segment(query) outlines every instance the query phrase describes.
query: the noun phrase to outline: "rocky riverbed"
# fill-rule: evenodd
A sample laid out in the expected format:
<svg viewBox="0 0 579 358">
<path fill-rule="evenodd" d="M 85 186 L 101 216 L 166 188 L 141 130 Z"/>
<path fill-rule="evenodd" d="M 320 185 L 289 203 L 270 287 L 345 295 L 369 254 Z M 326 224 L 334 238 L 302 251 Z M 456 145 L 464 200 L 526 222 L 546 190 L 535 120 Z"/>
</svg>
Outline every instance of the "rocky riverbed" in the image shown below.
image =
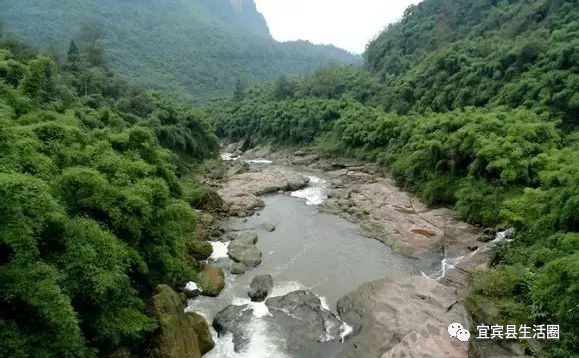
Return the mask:
<svg viewBox="0 0 579 358">
<path fill-rule="evenodd" d="M 230 175 L 219 190 L 230 218 L 222 223 L 223 236 L 214 238 L 214 253 L 210 260 L 224 269 L 227 277 L 224 291 L 216 298 L 200 297 L 190 300 L 188 310 L 199 312 L 212 323 L 217 344 L 209 357 L 420 357 L 468 357 L 468 345 L 448 337 L 447 326 L 454 321 L 468 327 L 469 321 L 462 302 L 467 274 L 487 262 L 490 244 L 482 242 L 494 238 L 459 220 L 452 210 L 445 208 L 430 209 L 411 195 L 399 189 L 373 166 L 347 161 L 326 161 L 311 153 L 273 153 L 264 147 L 244 152 L 224 155 L 224 159 L 231 159 Z"/>
</svg>

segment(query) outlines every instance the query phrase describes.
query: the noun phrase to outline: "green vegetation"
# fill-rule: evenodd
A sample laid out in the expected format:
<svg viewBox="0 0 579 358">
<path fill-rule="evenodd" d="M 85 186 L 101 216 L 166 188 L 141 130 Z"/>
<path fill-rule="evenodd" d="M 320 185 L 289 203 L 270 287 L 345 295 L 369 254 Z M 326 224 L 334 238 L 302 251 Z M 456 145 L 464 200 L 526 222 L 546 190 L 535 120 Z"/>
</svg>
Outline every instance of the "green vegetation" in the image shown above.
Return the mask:
<svg viewBox="0 0 579 358">
<path fill-rule="evenodd" d="M 108 62 L 113 70 L 128 79 L 189 102 L 200 102 L 230 93 L 238 79 L 248 82 L 272 80 L 282 74 L 302 74 L 310 72 L 331 62 L 344 63 L 359 62 L 360 58 L 332 46 L 315 46 L 306 42 L 279 43 L 271 39 L 263 17 L 258 13 L 252 0 L 234 1 L 241 6 L 236 8 L 230 0 L 174 0 L 152 1 L 114 0 L 3 0 L 0 4 L 0 21 L 5 22 L 6 31 L 11 31 L 19 38 L 39 48 L 45 48 L 50 45 L 64 52 L 72 37 L 82 38 L 87 34 L 82 29 L 88 26 L 93 28 L 92 34 L 106 50 Z"/>
<path fill-rule="evenodd" d="M 526 346 L 536 356 L 571 357 L 579 355 L 579 284 L 579 134 L 578 130 L 579 56 L 579 7 L 576 0 L 503 1 L 426 0 L 408 10 L 401 22 L 390 27 L 367 47 L 365 70 L 352 67 L 329 67 L 302 78 L 280 77 L 275 83 L 245 90 L 242 95 L 213 102 L 208 109 L 219 136 L 233 140 L 241 139 L 292 146 L 307 146 L 330 155 L 348 155 L 383 164 L 402 186 L 417 193 L 432 205 L 452 205 L 469 222 L 487 226 L 514 227 L 517 231 L 516 240 L 500 249 L 491 269 L 473 275 L 468 305 L 474 317 L 489 322 L 512 322 L 561 325 L 561 340 L 547 343 L 544 347 Z"/>
<path fill-rule="evenodd" d="M 200 111 L 182 105 L 159 94 L 132 87 L 114 77 L 102 62 L 103 56 L 97 43 L 88 41 L 70 45 L 66 60 L 57 63 L 49 57 L 54 54 L 39 55 L 24 45 L 8 39 L 0 39 L 0 353 L 4 357 L 83 357 L 108 356 L 120 347 L 140 356 L 145 353 L 159 329 L 158 319 L 145 309 L 155 287 L 161 283 L 177 286 L 198 277 L 199 264 L 191 254 L 199 258 L 206 257 L 212 249 L 195 240 L 196 216 L 181 188 L 180 175 L 204 158 L 213 157 L 218 149 L 217 140 L 208 128 Z"/>
</svg>

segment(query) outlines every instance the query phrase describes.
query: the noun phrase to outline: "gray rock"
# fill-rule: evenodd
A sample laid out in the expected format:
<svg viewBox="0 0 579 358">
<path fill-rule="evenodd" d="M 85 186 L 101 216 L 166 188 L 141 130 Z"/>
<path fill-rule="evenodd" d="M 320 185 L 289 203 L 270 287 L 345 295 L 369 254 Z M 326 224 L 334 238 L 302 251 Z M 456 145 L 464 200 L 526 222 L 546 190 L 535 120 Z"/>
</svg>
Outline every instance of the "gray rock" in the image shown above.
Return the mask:
<svg viewBox="0 0 579 358">
<path fill-rule="evenodd" d="M 273 279 L 271 275 L 261 275 L 253 278 L 253 279 L 250 285 L 250 290 L 248 294 L 252 301 L 257 302 L 264 301 L 267 296 L 273 287 Z"/>
<path fill-rule="evenodd" d="M 237 241 L 254 245 L 257 243 L 258 239 L 258 238 L 257 234 L 249 232 L 246 232 L 242 233 L 238 236 Z"/>
<path fill-rule="evenodd" d="M 265 223 L 262 225 L 265 230 L 269 232 L 271 232 L 275 231 L 276 228 L 275 225 L 274 225 L 270 223 Z"/>
<path fill-rule="evenodd" d="M 237 275 L 244 274 L 246 271 L 246 267 L 243 263 L 239 263 L 235 262 L 231 264 L 229 269 L 231 273 L 232 274 Z"/>
<path fill-rule="evenodd" d="M 297 352 L 309 345 L 316 342 L 325 342 L 339 338 L 341 322 L 334 313 L 323 308 L 320 300 L 316 295 L 309 291 L 299 290 L 280 297 L 275 297 L 267 299 L 265 303 L 269 310 L 272 316 L 270 320 L 277 329 L 287 333 L 288 341 L 288 347 L 293 351 Z"/>
<path fill-rule="evenodd" d="M 228 256 L 238 263 L 242 263 L 248 267 L 254 267 L 258 266 L 261 262 L 262 253 L 256 246 L 249 241 L 238 239 L 230 243 L 228 250 Z"/>
<path fill-rule="evenodd" d="M 246 326 L 251 320 L 253 315 L 253 311 L 248 305 L 238 306 L 230 305 L 225 308 L 216 315 L 213 321 L 213 326 L 220 337 L 228 333 L 233 335 L 234 350 L 237 352 L 241 352 L 248 344 L 250 340 L 249 335 L 248 337 Z"/>
</svg>

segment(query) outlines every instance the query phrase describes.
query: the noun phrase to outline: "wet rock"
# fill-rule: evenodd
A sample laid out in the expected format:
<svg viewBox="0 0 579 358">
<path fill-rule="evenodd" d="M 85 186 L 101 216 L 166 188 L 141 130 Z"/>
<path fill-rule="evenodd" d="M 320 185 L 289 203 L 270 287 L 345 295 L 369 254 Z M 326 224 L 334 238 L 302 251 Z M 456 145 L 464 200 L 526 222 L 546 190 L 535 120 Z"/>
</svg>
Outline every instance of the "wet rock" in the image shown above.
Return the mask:
<svg viewBox="0 0 579 358">
<path fill-rule="evenodd" d="M 354 326 L 354 333 L 346 342 L 342 356 L 347 357 L 381 357 L 385 358 L 404 357 L 437 357 L 466 358 L 468 354 L 468 344 L 449 339 L 447 329 L 449 322 L 458 322 L 466 326 L 466 312 L 463 306 L 457 302 L 457 289 L 443 285 L 437 281 L 427 277 L 409 276 L 396 279 L 390 278 L 361 285 L 358 289 L 339 300 L 338 311 L 343 320 Z"/>
<path fill-rule="evenodd" d="M 225 285 L 225 277 L 222 268 L 216 265 L 210 265 L 205 267 L 203 271 L 200 273 L 199 282 L 203 295 L 208 296 L 214 297 L 219 295 L 223 289 Z"/>
<path fill-rule="evenodd" d="M 242 263 L 239 263 L 235 262 L 230 265 L 230 270 L 231 274 L 238 275 L 244 274 L 246 270 L 246 266 Z"/>
<path fill-rule="evenodd" d="M 194 282 L 188 282 L 183 288 L 183 292 L 187 298 L 194 298 L 198 296 L 201 292 L 201 287 Z"/>
<path fill-rule="evenodd" d="M 324 309 L 320 300 L 316 295 L 309 291 L 303 290 L 299 290 L 280 297 L 275 297 L 267 299 L 265 303 L 269 310 L 271 315 L 270 322 L 279 330 L 283 332 L 287 332 L 288 342 L 288 348 L 294 351 L 298 351 L 303 347 L 313 342 L 325 342 L 339 337 L 341 322 L 332 312 Z"/>
<path fill-rule="evenodd" d="M 238 263 L 242 263 L 248 267 L 254 267 L 258 266 L 261 262 L 262 253 L 256 246 L 249 241 L 239 239 L 231 242 L 228 248 L 228 256 Z"/>
<path fill-rule="evenodd" d="M 271 275 L 261 275 L 253 278 L 250 285 L 250 290 L 248 294 L 252 301 L 259 302 L 264 301 L 267 296 L 273 287 L 273 279 Z"/>
<path fill-rule="evenodd" d="M 273 224 L 269 223 L 265 223 L 262 225 L 265 231 L 266 230 L 267 232 L 271 232 L 275 231 L 275 227 L 276 228 Z"/>
<path fill-rule="evenodd" d="M 158 335 L 155 339 L 154 346 L 147 355 L 152 358 L 182 358 L 186 357 L 199 358 L 214 347 L 214 343 L 211 336 L 207 322 L 200 316 L 193 312 L 184 313 L 185 304 L 179 295 L 167 285 L 159 285 L 156 289 L 156 293 L 153 297 L 152 302 L 152 308 L 155 316 L 159 322 L 159 326 Z"/>
<path fill-rule="evenodd" d="M 234 349 L 237 352 L 241 352 L 248 344 L 250 339 L 248 333 L 247 326 L 253 318 L 253 311 L 248 305 L 238 306 L 230 305 L 225 308 L 216 315 L 213 321 L 213 326 L 220 337 L 228 333 L 231 333 L 233 337 Z"/>
</svg>

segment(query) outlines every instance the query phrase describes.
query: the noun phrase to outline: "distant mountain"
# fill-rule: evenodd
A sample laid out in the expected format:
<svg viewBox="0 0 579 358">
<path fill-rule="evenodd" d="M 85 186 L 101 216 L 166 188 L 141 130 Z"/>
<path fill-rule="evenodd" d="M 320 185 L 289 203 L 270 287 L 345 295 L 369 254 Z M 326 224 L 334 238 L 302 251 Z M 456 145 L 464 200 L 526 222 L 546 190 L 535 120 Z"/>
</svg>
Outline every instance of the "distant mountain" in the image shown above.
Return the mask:
<svg viewBox="0 0 579 358">
<path fill-rule="evenodd" d="M 235 25 L 258 36 L 271 39 L 269 29 L 263 15 L 259 13 L 253 0 L 223 0 L 219 1 L 211 0 L 199 0 L 201 4 L 205 7 L 214 15 L 220 19 L 230 24 Z"/>
<path fill-rule="evenodd" d="M 334 46 L 318 46 L 305 42 L 280 43 L 273 40 L 263 17 L 257 10 L 253 0 L 78 0 L 1 0 L 0 5 L 0 19 L 15 36 L 42 49 L 52 43 L 64 54 L 70 40 L 78 37 L 82 27 L 89 23 L 102 33 L 102 42 L 107 60 L 115 71 L 129 79 L 163 91 L 189 101 L 198 102 L 231 93 L 238 79 L 254 82 L 274 79 L 283 74 L 303 74 L 333 62 L 338 63 L 357 63 L 362 59 Z"/>
</svg>

